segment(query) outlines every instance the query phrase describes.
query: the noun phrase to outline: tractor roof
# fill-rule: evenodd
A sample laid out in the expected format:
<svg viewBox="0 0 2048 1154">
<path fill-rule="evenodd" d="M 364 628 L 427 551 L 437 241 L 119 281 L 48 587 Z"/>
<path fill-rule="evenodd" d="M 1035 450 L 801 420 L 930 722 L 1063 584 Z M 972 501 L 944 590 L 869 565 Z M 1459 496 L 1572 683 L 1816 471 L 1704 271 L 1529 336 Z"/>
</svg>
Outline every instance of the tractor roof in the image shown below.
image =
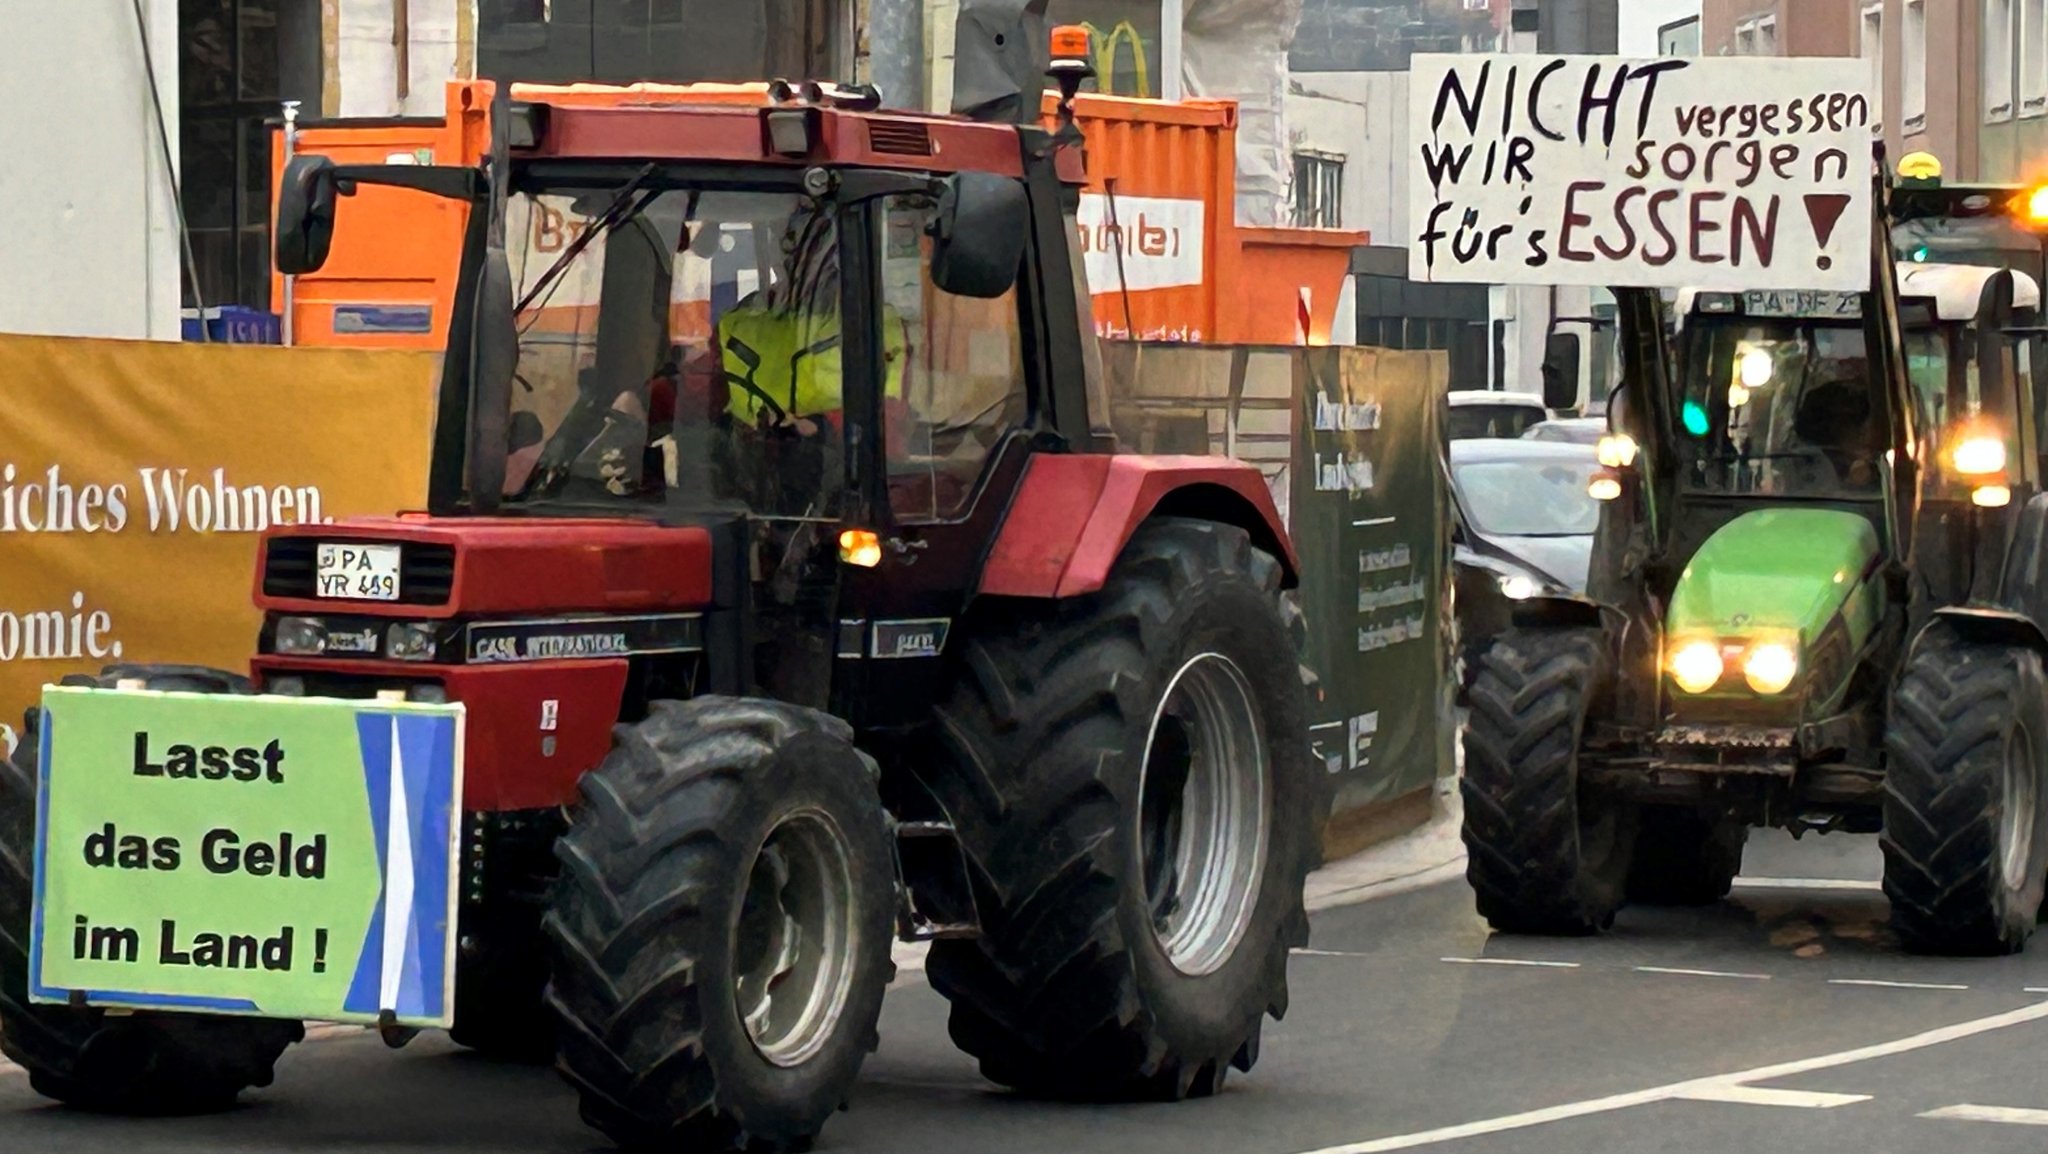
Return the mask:
<svg viewBox="0 0 2048 1154">
<path fill-rule="evenodd" d="M 1967 322 L 1977 317 L 1985 285 L 2000 269 L 1987 266 L 1941 263 L 1900 263 L 1899 268 L 1900 295 L 1933 299 L 1938 319 L 1947 322 Z M 2031 276 L 2013 269 L 2013 307 L 2030 309 L 2038 308 L 2041 300 L 2039 287 Z"/>
<path fill-rule="evenodd" d="M 1016 124 L 978 122 L 961 117 L 878 109 L 873 91 L 811 84 L 602 85 L 513 85 L 515 122 L 524 121 L 525 132 L 515 131 L 515 149 L 521 157 L 699 162 L 801 168 L 826 164 L 942 172 L 968 171 L 1022 176 L 1022 154 Z M 1064 148 L 1058 160 L 1063 179 L 1081 180 L 1078 151 Z"/>
</svg>

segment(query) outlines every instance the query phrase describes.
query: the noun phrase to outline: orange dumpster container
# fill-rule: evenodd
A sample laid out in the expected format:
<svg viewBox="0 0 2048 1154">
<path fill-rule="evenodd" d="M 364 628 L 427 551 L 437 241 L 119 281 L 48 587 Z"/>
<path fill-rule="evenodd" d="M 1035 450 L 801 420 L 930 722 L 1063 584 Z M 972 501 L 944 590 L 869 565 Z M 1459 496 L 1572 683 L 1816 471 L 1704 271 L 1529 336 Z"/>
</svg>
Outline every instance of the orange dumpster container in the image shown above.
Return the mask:
<svg viewBox="0 0 2048 1154">
<path fill-rule="evenodd" d="M 1241 227 L 1234 220 L 1237 107 L 1230 101 L 1196 100 L 1173 103 L 1084 94 L 1075 107 L 1087 144 L 1087 181 L 1078 222 L 1099 330 L 1103 336 L 1186 342 L 1289 345 L 1327 342 L 1352 248 L 1369 242 L 1365 232 Z M 294 343 L 370 347 L 441 347 L 452 307 L 466 209 L 403 190 L 365 188 L 349 201 L 326 268 L 290 282 Z M 448 86 L 447 115 L 433 120 L 339 121 L 302 126 L 295 136 L 296 152 L 328 155 L 340 163 L 480 163 L 488 149 L 489 83 L 456 81 Z M 563 104 L 621 106 L 687 102 L 767 104 L 767 85 L 641 85 L 514 86 L 516 96 Z M 281 133 L 273 142 L 274 188 L 286 160 Z M 286 301 L 285 278 L 273 275 L 273 301 Z"/>
</svg>

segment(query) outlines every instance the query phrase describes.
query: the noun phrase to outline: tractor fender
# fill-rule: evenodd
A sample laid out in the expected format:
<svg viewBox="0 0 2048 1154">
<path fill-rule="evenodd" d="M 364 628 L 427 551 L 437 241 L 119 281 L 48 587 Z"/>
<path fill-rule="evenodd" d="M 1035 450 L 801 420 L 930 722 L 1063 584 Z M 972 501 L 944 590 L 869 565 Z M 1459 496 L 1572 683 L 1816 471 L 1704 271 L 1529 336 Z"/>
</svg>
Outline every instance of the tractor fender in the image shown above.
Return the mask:
<svg viewBox="0 0 2048 1154">
<path fill-rule="evenodd" d="M 2048 636 L 2033 618 L 2025 614 L 1997 607 L 1975 606 L 1938 608 L 1915 639 L 1912 648 L 1917 650 L 1932 629 L 1944 627 L 1963 639 L 1980 643 L 1999 644 L 2031 648 L 2048 658 Z"/>
<path fill-rule="evenodd" d="M 1250 534 L 1253 544 L 1280 560 L 1285 588 L 1298 585 L 1299 564 L 1264 477 L 1255 466 L 1222 457 L 1085 454 L 1037 454 L 1031 459 L 989 552 L 977 590 L 981 595 L 1054 599 L 1077 596 L 1101 590 L 1120 553 L 1141 524 L 1155 516 L 1198 518 L 1234 525 Z"/>
</svg>

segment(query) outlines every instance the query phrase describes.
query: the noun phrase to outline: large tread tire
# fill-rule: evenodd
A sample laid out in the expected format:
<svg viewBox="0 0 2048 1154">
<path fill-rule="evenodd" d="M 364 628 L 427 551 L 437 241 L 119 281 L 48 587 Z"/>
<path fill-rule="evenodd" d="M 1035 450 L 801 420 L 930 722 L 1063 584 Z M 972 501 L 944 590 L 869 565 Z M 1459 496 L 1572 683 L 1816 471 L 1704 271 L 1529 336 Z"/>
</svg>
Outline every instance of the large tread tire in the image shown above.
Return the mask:
<svg viewBox="0 0 2048 1154">
<path fill-rule="evenodd" d="M 1888 723 L 1883 832 L 1884 890 L 1891 901 L 1893 925 L 1907 949 L 1922 953 L 1965 956 L 2004 955 L 2022 950 L 2037 923 L 2048 873 L 2048 782 L 2043 779 L 2044 756 L 2048 756 L 2048 683 L 2040 654 L 2023 647 L 1968 643 L 1937 623 L 1916 647 L 1893 694 Z M 2030 847 L 2013 853 L 2007 843 L 2009 810 L 2017 804 L 2028 811 L 2016 817 Z M 2014 789 L 2006 773 L 2009 752 L 2027 781 Z"/>
<path fill-rule="evenodd" d="M 1304 697 L 1317 688 L 1296 654 L 1306 626 L 1281 594 L 1282 568 L 1240 529 L 1201 520 L 1159 518 L 1139 528 L 1098 593 L 1057 603 L 986 602 L 962 631 L 960 677 L 939 708 L 938 745 L 929 781 L 955 822 L 971 865 L 984 932 L 980 939 L 935 941 L 927 962 L 928 980 L 951 1003 L 950 1034 L 990 1080 L 1028 1094 L 1079 1100 L 1170 1100 L 1216 1093 L 1232 1066 L 1247 1072 L 1257 1060 L 1262 1020 L 1287 1010 L 1287 953 L 1309 939 L 1303 896 L 1305 876 L 1320 860 L 1320 833 L 1330 805 L 1327 786 L 1309 748 Z M 1142 781 L 1153 722 L 1175 677 L 1194 657 L 1218 653 L 1243 672 L 1261 729 L 1268 770 L 1267 858 L 1242 931 L 1218 965 L 1193 978 L 1170 962 L 1148 909 L 1140 840 Z"/>
<path fill-rule="evenodd" d="M 1579 745 L 1588 712 L 1610 685 L 1611 661 L 1603 635 L 1595 629 L 1512 629 L 1487 651 L 1473 682 L 1465 737 L 1463 838 L 1468 850 L 1467 874 L 1480 915 L 1501 933 L 1585 935 L 1609 928 L 1623 903 L 1634 841 L 1634 813 L 1622 800 L 1594 796 L 1579 786 Z"/>
<path fill-rule="evenodd" d="M 83 1110 L 141 1116 L 191 1115 L 229 1109 L 243 1090 L 271 1085 L 276 1063 L 286 1048 L 304 1037 L 301 1022 L 216 1015 L 149 1013 L 110 1016 L 100 1009 L 30 1004 L 28 993 L 35 815 L 39 782 L 40 710 L 30 709 L 14 756 L 0 763 L 0 1052 L 26 1070 L 35 1092 Z M 249 694 L 249 681 L 235 674 L 197 667 L 122 665 L 108 668 L 100 677 L 68 676 L 64 684 L 111 688 L 126 680 L 142 680 L 150 690 Z"/>
<path fill-rule="evenodd" d="M 584 1119 L 625 1148 L 670 1151 L 797 1151 L 808 1149 L 830 1115 L 845 1104 L 865 1057 L 876 1047 L 881 1002 L 893 974 L 894 851 L 872 761 L 854 748 L 846 723 L 813 710 L 764 700 L 710 697 L 655 704 L 645 721 L 617 729 L 613 753 L 582 781 L 582 803 L 558 849 L 563 871 L 545 925 L 554 950 L 547 1000 L 561 1024 L 560 1069 L 580 1093 Z M 734 989 L 740 915 L 764 841 L 791 815 L 820 812 L 837 826 L 847 846 L 853 941 L 842 1010 L 815 1052 L 790 1066 L 775 1065 L 756 1048 L 742 1019 Z"/>
<path fill-rule="evenodd" d="M 1662 806 L 1643 809 L 1627 886 L 1629 902 L 1672 907 L 1709 906 L 1728 896 L 1740 871 L 1743 854 L 1750 831 L 1746 824 L 1687 808 Z"/>
</svg>

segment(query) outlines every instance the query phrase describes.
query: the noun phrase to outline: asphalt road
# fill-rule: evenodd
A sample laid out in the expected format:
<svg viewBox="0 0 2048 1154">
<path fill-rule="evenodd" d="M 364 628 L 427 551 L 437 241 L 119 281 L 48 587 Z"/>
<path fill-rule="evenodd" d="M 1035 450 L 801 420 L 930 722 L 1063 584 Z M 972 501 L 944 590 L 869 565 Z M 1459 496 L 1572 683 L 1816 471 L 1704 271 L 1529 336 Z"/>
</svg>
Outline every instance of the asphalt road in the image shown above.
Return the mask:
<svg viewBox="0 0 2048 1154">
<path fill-rule="evenodd" d="M 1627 910 L 1611 936 L 1588 940 L 1490 938 L 1460 880 L 1317 915 L 1313 947 L 1293 961 L 1293 1014 L 1266 1034 L 1262 1064 L 1216 1099 L 1173 1106 L 1077 1107 L 1021 1101 L 986 1086 L 946 1039 L 943 1003 L 912 975 L 890 996 L 880 1052 L 870 1061 L 852 1109 L 829 1126 L 820 1150 L 867 1154 L 971 1151 L 975 1154 L 1360 1154 L 1401 1148 L 1479 1154 L 1594 1151 L 2040 1152 L 2048 1143 L 2048 939 L 2020 958 L 1970 962 L 1902 957 L 1886 934 L 1874 839 L 1837 836 L 1800 842 L 1758 833 L 1736 898 L 1708 911 Z M 483 1063 L 431 1038 L 393 1054 L 372 1038 L 356 1035 L 308 1043 L 287 1057 L 277 1084 L 231 1115 L 171 1122 L 84 1117 L 40 1104 L 18 1074 L 0 1074 L 0 1151 L 108 1154 L 172 1151 L 585 1152 L 604 1148 L 576 1119 L 573 1099 L 549 1071 Z"/>
</svg>

